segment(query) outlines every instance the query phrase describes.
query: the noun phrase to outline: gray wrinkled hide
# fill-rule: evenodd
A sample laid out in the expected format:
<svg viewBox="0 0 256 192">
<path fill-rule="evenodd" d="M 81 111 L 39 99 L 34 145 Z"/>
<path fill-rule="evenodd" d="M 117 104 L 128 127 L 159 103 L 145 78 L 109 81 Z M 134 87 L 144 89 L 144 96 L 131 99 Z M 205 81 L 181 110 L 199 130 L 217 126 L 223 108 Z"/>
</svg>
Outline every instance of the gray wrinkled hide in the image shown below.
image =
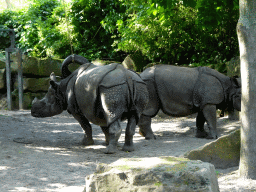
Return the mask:
<svg viewBox="0 0 256 192">
<path fill-rule="evenodd" d="M 81 111 L 92 123 L 97 124 L 103 126 L 107 126 L 119 118 L 124 112 L 128 112 L 129 108 L 124 108 L 124 104 L 130 102 L 129 86 L 126 82 L 126 74 L 124 70 L 123 66 L 115 63 L 102 67 L 95 67 L 95 65 L 91 65 L 84 71 L 79 75 L 75 82 L 74 88 L 76 97 L 77 103 Z M 147 99 L 147 91 L 143 81 L 135 73 L 129 72 L 132 81 L 131 90 L 136 90 L 132 94 L 134 104 L 130 104 L 137 106 L 136 110 L 142 111 L 145 106 L 141 106 L 139 101 Z M 100 114 L 95 116 L 95 114 L 99 113 L 103 108 L 104 114 L 104 119 Z M 135 94 L 141 89 L 141 94 Z"/>
<path fill-rule="evenodd" d="M 222 74 L 215 70 L 205 67 L 192 68 L 184 67 L 180 67 L 169 65 L 158 65 L 146 69 L 146 70 L 141 73 L 141 78 L 146 82 L 149 93 L 149 103 L 143 113 L 139 122 L 140 132 L 146 139 L 150 139 L 155 138 L 151 128 L 151 118 L 155 116 L 161 108 L 165 114 L 172 116 L 186 116 L 194 113 L 198 113 L 196 122 L 197 130 L 196 137 L 212 139 L 213 138 L 217 138 L 216 123 L 216 109 L 226 110 L 226 109 L 230 110 L 234 109 L 241 110 L 241 86 L 237 80 L 238 79 L 233 79 Z M 205 133 L 204 126 L 205 121 L 209 128 L 209 133 Z"/>
<path fill-rule="evenodd" d="M 124 151 L 134 151 L 133 136 L 135 132 L 135 127 L 139 120 L 141 114 L 148 102 L 148 93 L 146 85 L 136 73 L 126 70 L 122 65 L 114 63 L 104 66 L 97 66 L 90 63 L 82 64 L 83 60 L 88 61 L 81 56 L 77 60 L 82 66 L 80 67 L 72 73 L 70 73 L 67 69 L 71 56 L 64 60 L 68 62 L 63 64 L 63 70 L 65 74 L 71 74 L 65 77 L 59 82 L 57 82 L 55 75 L 51 74 L 50 86 L 48 92 L 42 100 L 35 99 L 32 105 L 31 112 L 32 116 L 37 117 L 48 117 L 60 114 L 63 110 L 67 110 L 78 121 L 86 133 L 82 142 L 85 145 L 89 145 L 94 143 L 92 136 L 92 128 L 89 122 L 99 125 L 105 135 L 107 147 L 106 153 L 115 153 L 117 146 L 117 142 L 121 133 L 120 121 L 127 119 L 128 121 L 125 133 L 125 142 L 123 148 Z"/>
<path fill-rule="evenodd" d="M 231 85 L 230 78 L 223 75 L 216 71 L 206 67 L 203 67 L 198 70 L 198 68 L 179 67 L 168 65 L 159 65 L 146 69 L 141 75 L 142 79 L 146 82 L 148 87 L 150 99 L 150 103 L 148 105 L 146 110 L 144 110 L 143 115 L 154 117 L 160 108 L 168 115 L 177 116 L 186 116 L 193 113 L 197 112 L 196 107 L 200 107 L 201 110 L 206 104 L 221 104 L 227 96 L 226 90 L 227 91 Z M 203 74 L 199 75 L 199 72 Z"/>
</svg>

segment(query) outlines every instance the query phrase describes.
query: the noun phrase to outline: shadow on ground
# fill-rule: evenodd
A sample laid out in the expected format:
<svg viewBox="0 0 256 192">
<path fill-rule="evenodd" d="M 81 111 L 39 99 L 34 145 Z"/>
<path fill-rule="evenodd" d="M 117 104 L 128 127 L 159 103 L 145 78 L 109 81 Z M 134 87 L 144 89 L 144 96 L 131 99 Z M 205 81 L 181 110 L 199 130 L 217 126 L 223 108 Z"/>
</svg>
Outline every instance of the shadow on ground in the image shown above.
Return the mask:
<svg viewBox="0 0 256 192">
<path fill-rule="evenodd" d="M 194 137 L 195 131 L 195 118 L 192 116 L 188 118 L 155 118 L 152 125 L 153 130 L 157 136 L 157 140 L 146 140 L 138 134 L 138 128 L 136 128 L 136 134 L 134 135 L 135 151 L 130 153 L 121 151 L 122 146 L 124 142 L 124 132 L 126 125 L 126 121 L 121 124 L 123 131 L 119 141 L 118 150 L 116 154 L 109 155 L 104 153 L 106 147 L 103 134 L 98 126 L 92 125 L 95 144 L 91 146 L 82 146 L 80 143 L 83 137 L 83 131 L 75 119 L 66 112 L 54 117 L 48 118 L 35 118 L 30 115 L 30 111 L 0 111 L 0 178 L 2 185 L 0 191 L 82 191 L 85 184 L 85 177 L 95 171 L 96 167 L 99 163 L 111 163 L 121 158 L 172 156 L 180 157 L 189 150 L 195 149 L 211 141 L 212 140 L 198 139 Z M 228 122 L 227 118 L 219 118 L 218 123 L 220 136 L 240 127 L 237 121 Z"/>
</svg>

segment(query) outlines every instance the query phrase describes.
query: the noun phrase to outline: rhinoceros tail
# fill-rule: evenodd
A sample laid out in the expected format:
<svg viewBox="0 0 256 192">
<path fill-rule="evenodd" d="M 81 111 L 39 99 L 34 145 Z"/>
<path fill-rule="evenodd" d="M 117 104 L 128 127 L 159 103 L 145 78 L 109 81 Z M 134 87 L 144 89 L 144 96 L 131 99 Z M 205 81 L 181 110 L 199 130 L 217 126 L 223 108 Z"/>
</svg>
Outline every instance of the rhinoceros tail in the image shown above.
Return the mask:
<svg viewBox="0 0 256 192">
<path fill-rule="evenodd" d="M 126 80 L 128 87 L 129 90 L 130 100 L 128 104 L 129 108 L 129 110 L 132 114 L 134 111 L 136 119 L 136 123 L 138 123 L 139 118 L 141 113 L 142 113 L 145 108 L 147 104 L 149 99 L 148 94 L 147 88 L 145 82 L 143 82 L 141 78 L 136 72 L 129 70 L 127 70 L 126 73 Z"/>
<path fill-rule="evenodd" d="M 79 55 L 70 55 L 63 61 L 61 70 L 62 74 L 63 79 L 64 78 L 68 77 L 71 73 L 71 72 L 68 68 L 69 64 L 74 63 L 80 64 L 80 65 L 90 62 L 87 59 Z"/>
</svg>

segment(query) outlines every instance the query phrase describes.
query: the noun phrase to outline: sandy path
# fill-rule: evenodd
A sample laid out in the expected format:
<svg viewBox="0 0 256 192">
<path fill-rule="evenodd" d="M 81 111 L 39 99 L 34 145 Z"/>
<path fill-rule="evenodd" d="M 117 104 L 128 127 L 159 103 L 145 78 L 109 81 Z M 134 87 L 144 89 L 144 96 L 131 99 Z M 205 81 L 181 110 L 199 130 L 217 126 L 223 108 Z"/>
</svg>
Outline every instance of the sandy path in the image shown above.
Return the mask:
<svg viewBox="0 0 256 192">
<path fill-rule="evenodd" d="M 50 118 L 35 118 L 30 115 L 30 111 L 0 111 L 0 191 L 42 191 L 46 192 L 61 191 L 83 191 L 85 184 L 85 177 L 94 172 L 98 163 L 112 163 L 120 158 L 131 157 L 141 157 L 172 156 L 181 157 L 185 152 L 199 147 L 211 141 L 212 140 L 198 139 L 194 137 L 195 123 L 195 118 L 190 117 L 186 118 L 155 118 L 153 122 L 153 130 L 157 136 L 157 140 L 149 141 L 143 139 L 138 133 L 138 127 L 134 138 L 136 151 L 129 153 L 121 151 L 124 140 L 124 133 L 119 140 L 119 150 L 116 154 L 110 155 L 104 154 L 105 147 L 103 134 L 98 126 L 93 125 L 93 135 L 96 145 L 85 147 L 79 144 L 83 136 L 83 132 L 79 125 L 74 118 L 66 113 Z M 238 177 L 237 167 L 224 170 L 217 170 L 219 181 L 220 191 L 256 191 L 256 181 L 241 181 Z M 220 135 L 224 135 L 240 127 L 240 121 L 229 121 L 226 117 L 218 119 L 218 124 Z M 126 123 L 125 122 L 121 124 L 124 131 Z"/>
</svg>

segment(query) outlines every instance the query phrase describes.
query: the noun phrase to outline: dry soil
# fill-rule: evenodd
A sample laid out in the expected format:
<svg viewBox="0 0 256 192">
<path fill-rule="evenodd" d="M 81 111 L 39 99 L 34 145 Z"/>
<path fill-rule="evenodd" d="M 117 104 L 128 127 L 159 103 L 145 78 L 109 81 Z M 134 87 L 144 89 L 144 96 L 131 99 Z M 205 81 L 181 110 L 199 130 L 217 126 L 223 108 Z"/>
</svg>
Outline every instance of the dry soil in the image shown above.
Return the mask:
<svg viewBox="0 0 256 192">
<path fill-rule="evenodd" d="M 30 111 L 10 111 L 0 110 L 0 192 L 37 191 L 48 192 L 63 191 L 82 192 L 85 186 L 85 177 L 95 171 L 97 164 L 102 163 L 110 163 L 116 161 L 120 158 L 168 156 L 182 157 L 188 151 L 197 148 L 213 140 L 199 139 L 194 137 L 195 133 L 195 116 L 190 116 L 185 118 L 159 117 L 154 118 L 152 126 L 157 138 L 156 140 L 146 140 L 138 134 L 138 128 L 136 128 L 136 133 L 134 139 L 136 150 L 129 153 L 121 150 L 124 140 L 124 133 L 126 122 L 122 122 L 123 133 L 119 141 L 118 152 L 115 154 L 104 154 L 105 147 L 103 134 L 98 126 L 93 125 L 93 136 L 95 141 L 94 145 L 85 147 L 79 144 L 83 137 L 83 132 L 76 120 L 66 112 L 50 118 L 35 118 L 31 116 Z M 228 169 L 216 170 L 218 177 L 220 191 L 256 191 L 256 181 L 252 180 L 240 180 L 238 174 L 238 167 Z M 235 129 L 239 129 L 240 125 L 240 121 L 231 121 L 226 117 L 218 118 L 218 126 L 219 136 L 227 134 Z"/>
</svg>

